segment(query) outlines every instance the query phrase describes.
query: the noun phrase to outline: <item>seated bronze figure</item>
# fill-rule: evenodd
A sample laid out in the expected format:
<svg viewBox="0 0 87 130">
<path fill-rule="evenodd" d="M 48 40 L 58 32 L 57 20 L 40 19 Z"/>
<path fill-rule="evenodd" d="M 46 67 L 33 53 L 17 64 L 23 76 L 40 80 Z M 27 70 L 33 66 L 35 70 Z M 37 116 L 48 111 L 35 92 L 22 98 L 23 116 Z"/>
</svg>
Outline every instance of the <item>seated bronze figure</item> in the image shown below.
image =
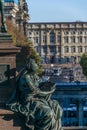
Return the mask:
<svg viewBox="0 0 87 130">
<path fill-rule="evenodd" d="M 12 96 L 9 100 L 6 105 L 9 109 L 15 112 L 18 112 L 25 116 L 26 119 L 25 124 L 29 129 L 30 130 L 62 130 L 61 122 L 62 110 L 62 109 L 57 101 L 53 100 L 52 101 L 50 97 L 55 90 L 55 84 L 48 81 L 44 83 L 42 82 L 40 77 L 36 74 L 37 68 L 38 70 L 38 65 L 36 64 L 34 59 L 30 58 L 29 61 L 26 66 L 22 69 L 17 78 L 17 86 L 15 91 L 12 95 Z"/>
</svg>

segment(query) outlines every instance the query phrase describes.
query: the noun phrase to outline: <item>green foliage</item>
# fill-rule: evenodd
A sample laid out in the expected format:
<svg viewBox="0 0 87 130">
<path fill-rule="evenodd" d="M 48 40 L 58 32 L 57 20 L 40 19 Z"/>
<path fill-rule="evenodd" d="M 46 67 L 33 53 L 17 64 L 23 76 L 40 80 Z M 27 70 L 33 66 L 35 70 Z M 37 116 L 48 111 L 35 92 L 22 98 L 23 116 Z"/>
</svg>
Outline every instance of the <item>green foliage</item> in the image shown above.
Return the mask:
<svg viewBox="0 0 87 130">
<path fill-rule="evenodd" d="M 17 68 L 21 69 L 26 63 L 29 58 L 30 57 L 35 59 L 35 61 L 38 65 L 39 66 L 38 71 L 38 75 L 41 75 L 42 74 L 42 70 L 41 59 L 40 57 L 33 47 L 31 47 L 31 46 L 28 42 L 28 44 L 17 46 L 20 47 L 21 47 L 21 53 L 18 53 L 17 56 Z"/>
<path fill-rule="evenodd" d="M 24 36 L 23 32 L 19 31 L 15 25 L 13 25 L 12 20 L 11 22 L 8 18 L 7 20 L 8 32 L 11 36 L 12 35 L 13 40 L 13 44 L 16 45 L 16 46 L 21 48 L 21 52 L 17 54 L 17 59 L 16 57 L 17 61 L 17 68 L 20 69 L 24 66 L 29 58 L 29 57 L 33 57 L 38 65 L 39 65 L 38 74 L 41 74 L 42 72 L 41 59 L 37 52 L 35 50 L 33 46 L 33 43 L 31 41 L 30 42 L 26 36 Z"/>
<path fill-rule="evenodd" d="M 42 69 L 41 60 L 42 62 L 40 55 L 39 57 L 38 53 L 36 53 L 35 49 L 32 49 L 30 56 L 31 57 L 35 59 L 35 61 L 38 65 L 39 66 L 38 70 L 37 74 L 38 72 L 38 75 L 42 75 Z"/>
<path fill-rule="evenodd" d="M 82 66 L 83 72 L 84 75 L 87 76 L 87 53 L 84 53 L 81 58 L 80 65 Z"/>
</svg>

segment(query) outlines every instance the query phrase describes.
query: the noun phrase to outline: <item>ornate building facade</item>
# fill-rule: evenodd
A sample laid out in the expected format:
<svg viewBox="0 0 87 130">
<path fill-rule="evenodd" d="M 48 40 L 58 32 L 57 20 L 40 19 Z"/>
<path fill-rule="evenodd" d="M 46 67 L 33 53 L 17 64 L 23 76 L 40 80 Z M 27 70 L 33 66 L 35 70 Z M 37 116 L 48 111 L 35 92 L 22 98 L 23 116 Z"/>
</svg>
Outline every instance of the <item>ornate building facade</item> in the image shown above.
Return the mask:
<svg viewBox="0 0 87 130">
<path fill-rule="evenodd" d="M 28 6 L 26 0 L 18 0 L 18 4 L 14 2 L 16 1 L 13 0 L 4 0 L 4 10 L 5 16 L 12 20 L 14 24 L 16 24 L 19 30 L 22 31 L 23 31 L 24 35 L 27 35 L 27 28 L 29 17 L 28 10 Z"/>
<path fill-rule="evenodd" d="M 78 21 L 76 22 L 71 22 L 51 23 L 29 23 L 28 28 L 28 38 L 33 41 L 34 44 L 37 51 L 42 58 L 44 63 L 78 63 L 80 61 L 82 54 L 87 52 L 87 22 L 82 22 Z"/>
<path fill-rule="evenodd" d="M 18 10 L 18 5 L 13 1 L 15 0 L 11 0 L 7 1 L 9 0 L 4 0 L 4 10 L 5 16 L 12 20 L 15 25 L 16 23 L 16 14 Z"/>
</svg>

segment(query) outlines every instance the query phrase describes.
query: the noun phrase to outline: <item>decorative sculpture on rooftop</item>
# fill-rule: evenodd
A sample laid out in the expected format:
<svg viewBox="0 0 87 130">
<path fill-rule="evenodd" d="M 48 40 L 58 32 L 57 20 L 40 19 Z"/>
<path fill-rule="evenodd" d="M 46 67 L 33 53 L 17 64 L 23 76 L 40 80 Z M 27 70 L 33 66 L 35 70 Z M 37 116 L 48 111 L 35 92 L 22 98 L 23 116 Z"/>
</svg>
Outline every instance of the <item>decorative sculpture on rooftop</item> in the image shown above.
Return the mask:
<svg viewBox="0 0 87 130">
<path fill-rule="evenodd" d="M 1 24 L 1 32 L 7 32 L 7 28 L 5 22 L 4 12 L 3 5 L 3 0 L 0 0 L 0 6 L 1 18 L 0 16 L 1 22 L 0 20 Z"/>
<path fill-rule="evenodd" d="M 55 90 L 55 84 L 49 81 L 43 82 L 42 82 L 40 77 L 37 74 L 38 65 L 36 64 L 34 59 L 30 58 L 28 62 L 22 70 L 20 71 L 18 76 L 17 77 L 17 84 L 16 88 L 14 92 L 10 98 L 6 105 L 9 109 L 15 112 L 21 113 L 26 118 L 25 120 L 25 124 L 29 129 L 30 130 L 62 130 L 61 122 L 62 110 L 62 109 L 57 101 L 53 100 L 52 101 L 50 97 Z"/>
</svg>

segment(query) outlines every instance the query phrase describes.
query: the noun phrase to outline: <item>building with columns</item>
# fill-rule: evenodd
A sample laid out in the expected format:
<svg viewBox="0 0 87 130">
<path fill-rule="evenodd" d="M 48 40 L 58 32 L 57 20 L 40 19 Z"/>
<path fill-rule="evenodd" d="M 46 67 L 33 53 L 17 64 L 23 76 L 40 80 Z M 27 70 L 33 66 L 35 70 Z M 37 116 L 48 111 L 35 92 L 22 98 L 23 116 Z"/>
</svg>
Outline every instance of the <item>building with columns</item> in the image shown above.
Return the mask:
<svg viewBox="0 0 87 130">
<path fill-rule="evenodd" d="M 9 18 L 11 21 L 12 19 L 13 24 L 16 24 L 19 30 L 22 31 L 23 31 L 24 35 L 27 35 L 27 28 L 29 17 L 28 10 L 28 6 L 26 0 L 18 0 L 18 4 L 14 2 L 16 1 L 14 0 L 4 0 L 4 10 L 5 16 Z"/>
<path fill-rule="evenodd" d="M 87 22 L 83 22 L 78 21 L 74 22 L 58 22 L 40 23 L 29 23 L 28 28 L 28 36 L 29 40 L 32 40 L 37 51 L 42 58 L 44 63 L 68 63 L 66 62 L 74 63 L 78 63 L 80 60 L 83 53 L 87 52 Z"/>
<path fill-rule="evenodd" d="M 23 31 L 24 35 L 27 36 L 27 30 L 28 26 L 27 28 L 29 20 L 28 7 L 26 0 L 18 0 L 18 7 L 19 9 L 17 13 L 16 14 L 16 24 L 17 24 L 20 31 Z"/>
<path fill-rule="evenodd" d="M 9 0 L 4 0 L 4 13 L 6 17 L 7 17 L 11 20 L 12 20 L 13 23 L 16 24 L 16 14 L 18 10 L 18 5 L 13 1 L 15 0 L 11 0 L 7 1 Z"/>
</svg>

